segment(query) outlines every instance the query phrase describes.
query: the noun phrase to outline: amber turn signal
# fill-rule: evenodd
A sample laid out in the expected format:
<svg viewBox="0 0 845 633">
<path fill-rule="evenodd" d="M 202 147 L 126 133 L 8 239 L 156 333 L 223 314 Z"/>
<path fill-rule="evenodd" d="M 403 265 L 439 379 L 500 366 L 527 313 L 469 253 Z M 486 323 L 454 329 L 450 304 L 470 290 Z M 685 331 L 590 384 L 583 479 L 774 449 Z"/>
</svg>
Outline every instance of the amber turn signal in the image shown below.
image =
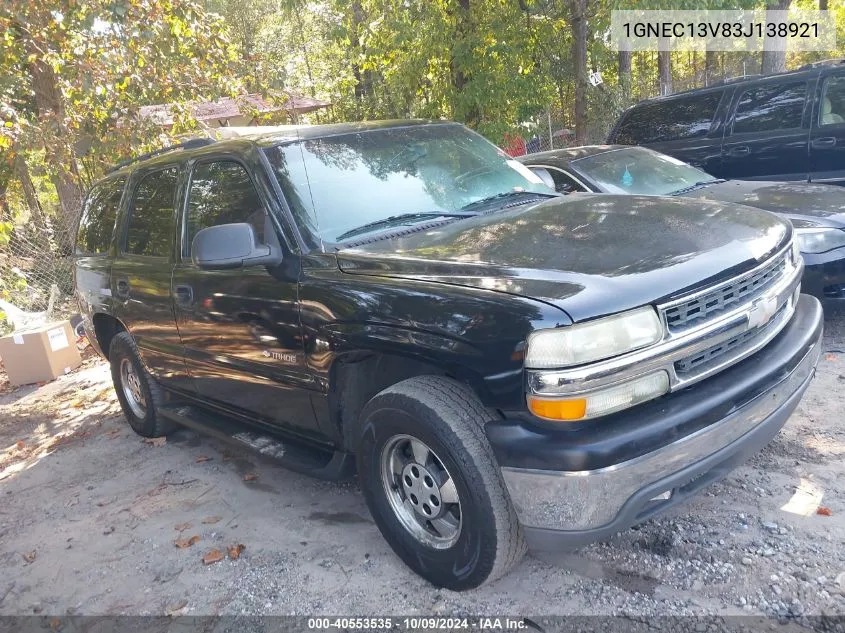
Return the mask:
<svg viewBox="0 0 845 633">
<path fill-rule="evenodd" d="M 536 397 L 528 397 L 529 410 L 538 417 L 555 420 L 569 421 L 580 420 L 586 415 L 587 399 L 544 399 Z"/>
</svg>

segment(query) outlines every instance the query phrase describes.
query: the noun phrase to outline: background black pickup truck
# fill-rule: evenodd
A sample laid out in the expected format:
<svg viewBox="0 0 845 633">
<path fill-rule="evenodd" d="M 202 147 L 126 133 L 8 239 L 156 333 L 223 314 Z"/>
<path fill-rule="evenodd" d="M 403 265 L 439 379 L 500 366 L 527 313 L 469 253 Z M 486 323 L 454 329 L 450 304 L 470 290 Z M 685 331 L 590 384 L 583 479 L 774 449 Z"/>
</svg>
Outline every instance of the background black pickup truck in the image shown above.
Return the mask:
<svg viewBox="0 0 845 633">
<path fill-rule="evenodd" d="M 719 477 L 771 439 L 798 403 L 818 360 L 822 315 L 818 300 L 798 293 L 803 264 L 788 223 L 771 214 L 725 203 L 642 196 L 559 196 L 529 170 L 468 129 L 449 123 L 389 122 L 294 128 L 248 139 L 192 143 L 123 166 L 92 187 L 77 238 L 75 285 L 88 336 L 110 361 L 117 395 L 131 427 L 143 436 L 159 436 L 181 423 L 251 447 L 299 470 L 327 478 L 357 474 L 369 509 L 391 547 L 412 569 L 439 586 L 466 590 L 502 574 L 518 561 L 529 544 L 554 548 L 604 538 L 682 500 Z"/>
</svg>

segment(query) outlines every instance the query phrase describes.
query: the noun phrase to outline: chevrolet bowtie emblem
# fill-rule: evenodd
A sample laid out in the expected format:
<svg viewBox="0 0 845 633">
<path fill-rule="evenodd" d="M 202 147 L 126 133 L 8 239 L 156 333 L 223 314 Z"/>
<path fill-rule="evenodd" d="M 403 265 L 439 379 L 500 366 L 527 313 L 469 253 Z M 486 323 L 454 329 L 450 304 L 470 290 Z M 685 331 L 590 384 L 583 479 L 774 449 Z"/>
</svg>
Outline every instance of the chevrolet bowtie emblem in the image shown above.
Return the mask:
<svg viewBox="0 0 845 633">
<path fill-rule="evenodd" d="M 776 296 L 770 296 L 761 298 L 755 301 L 748 313 L 748 323 L 749 329 L 761 326 L 769 322 L 777 311 L 778 305 Z"/>
</svg>

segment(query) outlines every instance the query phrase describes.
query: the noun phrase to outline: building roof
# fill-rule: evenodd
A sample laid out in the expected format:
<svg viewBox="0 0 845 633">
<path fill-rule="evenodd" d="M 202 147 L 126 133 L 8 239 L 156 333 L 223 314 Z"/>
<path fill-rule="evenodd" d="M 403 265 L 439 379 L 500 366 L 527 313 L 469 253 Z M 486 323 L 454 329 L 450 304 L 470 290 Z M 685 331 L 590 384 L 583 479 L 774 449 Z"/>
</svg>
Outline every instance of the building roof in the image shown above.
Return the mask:
<svg viewBox="0 0 845 633">
<path fill-rule="evenodd" d="M 198 102 L 187 104 L 196 120 L 205 122 L 224 120 L 241 116 L 246 116 L 253 112 L 264 113 L 285 111 L 297 114 L 307 113 L 330 106 L 329 102 L 290 93 L 282 93 L 278 98 L 270 100 L 258 94 L 253 93 L 240 96 L 235 98 L 224 97 L 214 101 Z M 151 120 L 161 126 L 168 126 L 174 123 L 173 109 L 176 103 L 143 106 L 139 108 L 139 117 Z"/>
</svg>

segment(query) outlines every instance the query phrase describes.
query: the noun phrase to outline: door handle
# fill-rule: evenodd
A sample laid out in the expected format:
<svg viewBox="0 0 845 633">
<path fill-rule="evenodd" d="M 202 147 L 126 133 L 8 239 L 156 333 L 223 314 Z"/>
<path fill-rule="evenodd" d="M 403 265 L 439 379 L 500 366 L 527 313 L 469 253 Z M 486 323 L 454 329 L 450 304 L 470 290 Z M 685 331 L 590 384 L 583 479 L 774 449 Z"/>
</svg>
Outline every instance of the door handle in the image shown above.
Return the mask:
<svg viewBox="0 0 845 633">
<path fill-rule="evenodd" d="M 732 147 L 728 150 L 728 155 L 736 157 L 745 156 L 749 154 L 750 150 L 749 146 L 745 145 L 738 146 Z"/>
<path fill-rule="evenodd" d="M 830 148 L 835 146 L 837 142 L 836 137 L 820 137 L 822 138 L 817 138 L 812 141 L 811 146 L 816 149 L 826 148 Z"/>
<path fill-rule="evenodd" d="M 174 289 L 174 296 L 177 304 L 185 306 L 191 305 L 193 302 L 193 291 L 191 286 L 183 285 L 177 285 Z"/>
<path fill-rule="evenodd" d="M 118 296 L 122 298 L 128 298 L 130 289 L 128 279 L 118 279 L 116 283 L 116 291 Z"/>
</svg>

